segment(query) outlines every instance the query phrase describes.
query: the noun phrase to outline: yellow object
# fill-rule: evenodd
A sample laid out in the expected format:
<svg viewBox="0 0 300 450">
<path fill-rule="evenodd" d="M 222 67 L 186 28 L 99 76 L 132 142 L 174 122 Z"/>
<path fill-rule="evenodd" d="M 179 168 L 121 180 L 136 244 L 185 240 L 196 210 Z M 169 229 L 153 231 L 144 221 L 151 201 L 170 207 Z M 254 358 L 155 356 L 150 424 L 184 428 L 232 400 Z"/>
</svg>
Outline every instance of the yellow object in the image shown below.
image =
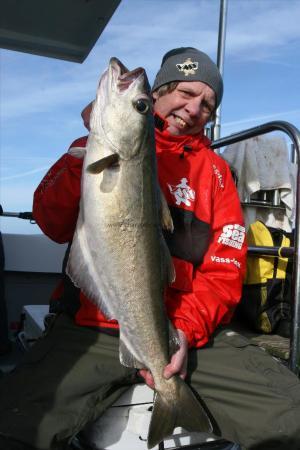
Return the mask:
<svg viewBox="0 0 300 450">
<path fill-rule="evenodd" d="M 247 271 L 244 283 L 244 294 L 247 298 L 247 314 L 250 320 L 250 314 L 251 308 L 257 312 L 252 315 L 254 320 L 256 329 L 264 333 L 272 333 L 274 325 L 274 316 L 268 312 L 270 305 L 274 303 L 271 296 L 276 294 L 269 287 L 277 285 L 280 293 L 280 298 L 284 298 L 284 289 L 288 259 L 281 256 L 280 252 L 282 247 L 290 247 L 290 239 L 284 235 L 284 233 L 278 230 L 280 241 L 275 244 L 271 233 L 264 223 L 257 221 L 251 224 L 247 233 L 247 242 L 249 246 L 279 246 L 279 256 L 264 256 L 260 257 L 254 256 L 248 256 L 247 261 Z"/>
<path fill-rule="evenodd" d="M 258 257 L 249 256 L 247 260 L 247 272 L 245 282 L 245 284 L 250 284 L 265 283 L 269 279 L 274 277 L 280 279 L 284 279 L 286 276 L 286 271 L 288 259 L 280 256 L 278 257 Z M 247 233 L 247 242 L 249 246 L 274 246 L 273 238 L 269 230 L 262 222 L 256 221 L 255 223 L 251 224 Z M 279 246 L 282 247 L 290 247 L 290 239 L 282 234 L 282 241 Z M 274 264 L 276 258 L 278 263 Z M 274 274 L 274 266 L 276 270 Z"/>
</svg>

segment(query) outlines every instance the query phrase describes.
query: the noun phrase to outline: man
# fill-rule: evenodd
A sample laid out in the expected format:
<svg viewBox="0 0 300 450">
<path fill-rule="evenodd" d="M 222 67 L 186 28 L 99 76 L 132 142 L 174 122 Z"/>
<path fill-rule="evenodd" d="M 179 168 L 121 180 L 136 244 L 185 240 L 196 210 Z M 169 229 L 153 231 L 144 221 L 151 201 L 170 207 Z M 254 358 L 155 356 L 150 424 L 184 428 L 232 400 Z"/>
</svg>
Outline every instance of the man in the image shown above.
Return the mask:
<svg viewBox="0 0 300 450">
<path fill-rule="evenodd" d="M 245 232 L 238 196 L 227 164 L 209 149 L 209 141 L 203 134 L 204 125 L 211 119 L 222 98 L 223 82 L 217 67 L 205 53 L 193 48 L 173 49 L 165 55 L 153 86 L 153 93 L 159 182 L 169 205 L 175 228 L 173 233 L 166 233 L 165 238 L 171 252 L 176 272 L 176 281 L 166 289 L 165 299 L 168 316 L 178 332 L 181 344 L 179 349 L 172 357 L 164 372 L 166 379 L 176 373 L 187 380 L 203 400 L 214 421 L 214 432 L 230 441 L 241 443 L 243 449 L 300 449 L 299 431 L 300 395 L 299 381 L 291 372 L 247 340 L 227 327 L 240 298 L 245 266 Z M 55 322 L 44 338 L 34 346 L 27 356 L 23 365 L 3 383 L 0 422 L 0 433 L 10 437 L 10 448 L 25 448 L 26 444 L 42 450 L 60 448 L 82 430 L 85 424 L 97 418 L 132 384 L 138 382 L 137 371 L 120 366 L 118 352 L 118 323 L 109 319 L 65 277 L 63 285 L 55 293 L 56 301 L 51 304 L 58 314 Z M 67 153 L 52 167 L 35 192 L 33 208 L 34 217 L 44 233 L 57 242 L 70 242 L 75 229 L 79 206 L 82 163 L 87 137 L 75 140 Z M 139 372 L 150 387 L 154 387 L 151 374 L 145 369 Z M 82 114 L 88 127 L 90 105 Z M 12 445 L 13 436 L 20 440 Z"/>
</svg>

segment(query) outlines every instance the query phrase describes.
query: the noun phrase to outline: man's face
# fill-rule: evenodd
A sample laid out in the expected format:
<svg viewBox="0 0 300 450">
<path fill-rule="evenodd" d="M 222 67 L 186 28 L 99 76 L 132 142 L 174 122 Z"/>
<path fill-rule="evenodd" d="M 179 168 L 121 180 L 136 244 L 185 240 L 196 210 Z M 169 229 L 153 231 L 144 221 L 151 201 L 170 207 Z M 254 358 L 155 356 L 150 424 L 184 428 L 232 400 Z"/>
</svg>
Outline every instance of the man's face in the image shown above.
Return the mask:
<svg viewBox="0 0 300 450">
<path fill-rule="evenodd" d="M 176 89 L 159 97 L 156 92 L 153 93 L 154 103 L 154 111 L 167 120 L 168 124 L 167 130 L 174 135 L 196 134 L 202 131 L 205 125 L 210 119 L 215 107 L 215 92 L 206 84 L 199 81 L 191 81 L 187 82 L 179 82 Z"/>
</svg>

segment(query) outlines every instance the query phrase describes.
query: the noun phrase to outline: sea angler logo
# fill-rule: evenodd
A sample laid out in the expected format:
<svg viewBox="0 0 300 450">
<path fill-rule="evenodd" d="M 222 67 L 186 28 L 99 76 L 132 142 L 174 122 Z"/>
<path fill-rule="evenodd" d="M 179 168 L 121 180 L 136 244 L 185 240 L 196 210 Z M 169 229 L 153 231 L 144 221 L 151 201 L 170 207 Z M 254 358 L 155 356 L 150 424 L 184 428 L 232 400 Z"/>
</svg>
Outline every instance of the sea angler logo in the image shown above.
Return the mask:
<svg viewBox="0 0 300 450">
<path fill-rule="evenodd" d="M 176 64 L 177 69 L 181 72 L 184 72 L 185 76 L 193 75 L 197 73 L 196 72 L 198 68 L 198 62 L 194 61 L 194 62 L 190 59 L 192 58 L 187 58 L 187 60 L 180 64 L 181 63 Z"/>
<path fill-rule="evenodd" d="M 169 189 L 171 193 L 175 198 L 176 202 L 176 205 L 181 205 L 179 204 L 183 203 L 187 206 L 191 206 L 191 201 L 192 203 L 195 199 L 195 191 L 188 186 L 188 181 L 186 178 L 182 178 L 179 184 L 175 185 L 171 185 L 167 183 Z"/>
<path fill-rule="evenodd" d="M 226 245 L 240 250 L 242 247 L 243 243 L 245 239 L 245 228 L 242 226 L 238 224 L 230 224 L 224 226 L 221 234 L 219 238 L 218 239 L 218 243 L 223 243 L 221 244 Z"/>
</svg>

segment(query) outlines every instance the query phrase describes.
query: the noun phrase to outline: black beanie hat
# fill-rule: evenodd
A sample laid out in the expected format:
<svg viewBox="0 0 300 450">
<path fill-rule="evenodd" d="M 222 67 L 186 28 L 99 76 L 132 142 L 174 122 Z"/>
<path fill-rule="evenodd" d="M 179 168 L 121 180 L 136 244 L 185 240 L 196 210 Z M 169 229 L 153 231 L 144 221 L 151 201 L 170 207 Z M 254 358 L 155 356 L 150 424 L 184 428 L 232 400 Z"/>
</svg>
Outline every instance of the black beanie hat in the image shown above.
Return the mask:
<svg viewBox="0 0 300 450">
<path fill-rule="evenodd" d="M 192 47 L 181 47 L 169 51 L 163 56 L 161 67 L 156 76 L 152 89 L 154 91 L 163 85 L 173 81 L 200 81 L 205 83 L 211 87 L 215 93 L 216 97 L 216 107 L 218 107 L 222 99 L 223 91 L 223 83 L 221 75 L 217 66 L 206 54 Z"/>
</svg>

